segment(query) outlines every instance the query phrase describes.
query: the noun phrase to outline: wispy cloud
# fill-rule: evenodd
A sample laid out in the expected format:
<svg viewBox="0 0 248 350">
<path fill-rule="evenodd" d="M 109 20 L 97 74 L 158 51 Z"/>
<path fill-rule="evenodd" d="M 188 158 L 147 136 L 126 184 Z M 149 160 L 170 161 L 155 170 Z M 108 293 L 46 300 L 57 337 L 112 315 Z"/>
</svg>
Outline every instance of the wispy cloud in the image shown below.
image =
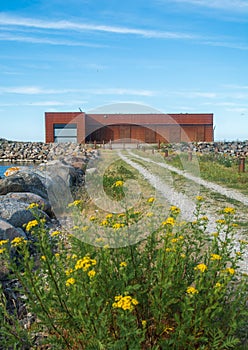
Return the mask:
<svg viewBox="0 0 248 350">
<path fill-rule="evenodd" d="M 75 46 L 94 47 L 98 48 L 103 47 L 108 47 L 105 45 L 88 43 L 76 41 L 68 40 L 61 40 L 56 38 L 52 39 L 47 38 L 35 37 L 20 35 L 11 34 L 7 34 L 1 33 L 0 36 L 0 41 L 10 41 L 23 42 L 37 44 L 59 45 L 68 46 Z"/>
<path fill-rule="evenodd" d="M 218 97 L 218 94 L 214 92 L 209 92 L 191 91 L 176 91 L 172 93 L 175 95 L 179 95 L 183 97 L 190 98 L 203 98 L 214 99 Z"/>
<path fill-rule="evenodd" d="M 248 4 L 247 0 L 173 0 L 173 2 L 180 3 L 184 3 L 202 7 L 212 8 L 224 10 L 235 11 L 248 11 Z"/>
<path fill-rule="evenodd" d="M 76 93 L 80 93 L 96 95 L 119 95 L 140 96 L 144 96 L 148 97 L 150 96 L 154 96 L 158 93 L 155 91 L 143 89 L 118 88 L 102 88 L 80 89 L 46 89 L 41 87 L 33 86 L 27 86 L 5 87 L 0 87 L 0 94 L 10 94 L 33 95 L 44 95 Z"/>
</svg>

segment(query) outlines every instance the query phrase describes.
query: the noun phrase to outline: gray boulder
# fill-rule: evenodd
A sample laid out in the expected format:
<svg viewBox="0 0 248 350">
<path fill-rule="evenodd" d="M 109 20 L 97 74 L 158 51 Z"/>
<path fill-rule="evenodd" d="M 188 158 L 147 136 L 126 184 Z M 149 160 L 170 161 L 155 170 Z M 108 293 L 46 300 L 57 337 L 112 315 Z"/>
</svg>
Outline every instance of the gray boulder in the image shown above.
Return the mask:
<svg viewBox="0 0 248 350">
<path fill-rule="evenodd" d="M 35 218 L 31 211 L 27 209 L 27 203 L 21 202 L 16 199 L 12 198 L 6 198 L 4 196 L 0 197 L 0 218 L 3 219 L 8 222 L 15 227 L 20 227 L 22 228 L 24 224 L 26 224 L 30 221 L 35 219 Z M 50 220 L 47 214 L 44 212 L 38 209 L 39 215 L 46 218 L 46 220 Z"/>
<path fill-rule="evenodd" d="M 36 203 L 38 204 L 40 209 L 48 213 L 51 213 L 51 207 L 49 202 L 40 196 L 34 193 L 28 192 L 11 192 L 7 194 L 1 197 L 0 196 L 0 200 L 6 198 L 12 199 L 10 198 L 12 198 L 18 201 L 18 202 L 22 202 L 26 203 L 27 206 L 32 203 Z"/>
<path fill-rule="evenodd" d="M 16 237 L 22 237 L 26 238 L 26 236 L 24 232 L 21 228 L 16 228 L 13 226 L 8 222 L 0 218 L 0 240 L 4 240 L 9 239 L 9 241 L 13 240 Z"/>
<path fill-rule="evenodd" d="M 7 193 L 14 192 L 31 192 L 36 194 L 44 198 L 47 198 L 47 193 L 46 188 L 42 181 L 41 180 L 40 176 L 33 171 L 29 171 L 25 170 L 26 171 L 19 171 L 16 173 L 10 176 L 0 180 L 0 195 L 6 195 Z"/>
</svg>

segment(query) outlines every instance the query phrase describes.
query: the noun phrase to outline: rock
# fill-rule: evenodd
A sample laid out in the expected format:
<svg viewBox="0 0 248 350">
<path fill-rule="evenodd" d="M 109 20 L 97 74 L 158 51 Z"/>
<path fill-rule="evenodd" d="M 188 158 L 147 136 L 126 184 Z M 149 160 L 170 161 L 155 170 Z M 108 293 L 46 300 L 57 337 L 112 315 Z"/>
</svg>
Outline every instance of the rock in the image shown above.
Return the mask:
<svg viewBox="0 0 248 350">
<path fill-rule="evenodd" d="M 40 196 L 36 194 L 29 192 L 12 192 L 2 196 L 5 198 L 12 198 L 20 202 L 22 202 L 26 203 L 27 206 L 32 203 L 37 203 L 39 206 L 39 208 L 46 212 L 51 213 L 51 206 L 49 202 Z"/>
<path fill-rule="evenodd" d="M 42 197 L 47 199 L 47 193 L 46 188 L 38 174 L 37 174 L 33 171 L 27 172 L 26 170 L 24 171 L 19 171 L 19 172 L 1 180 L 0 185 L 0 195 L 4 195 L 11 192 L 31 192 L 36 194 Z"/>
<path fill-rule="evenodd" d="M 5 196 L 1 196 L 0 199 L 0 218 L 3 219 L 8 222 L 15 227 L 20 227 L 22 228 L 24 224 L 26 224 L 30 221 L 35 219 L 34 215 L 32 214 L 30 210 L 27 210 L 27 203 L 21 202 L 13 198 L 5 198 Z M 46 213 L 38 209 L 39 215 L 46 218 L 46 220 L 50 220 L 50 219 Z"/>
<path fill-rule="evenodd" d="M 14 239 L 16 237 L 25 237 L 26 239 L 26 236 L 24 232 L 21 228 L 17 228 L 12 225 L 8 222 L 3 219 L 0 218 L 0 240 L 4 240 L 9 239 L 10 241 Z"/>
</svg>

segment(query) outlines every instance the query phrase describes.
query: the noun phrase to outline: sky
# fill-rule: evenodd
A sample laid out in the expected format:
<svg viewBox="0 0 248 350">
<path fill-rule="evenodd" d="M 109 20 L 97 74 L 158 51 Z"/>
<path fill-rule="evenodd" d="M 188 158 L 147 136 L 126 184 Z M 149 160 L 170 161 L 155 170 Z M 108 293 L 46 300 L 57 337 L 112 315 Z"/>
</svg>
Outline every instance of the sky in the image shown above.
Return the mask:
<svg viewBox="0 0 248 350">
<path fill-rule="evenodd" d="M 88 112 L 102 106 L 129 103 L 151 107 L 163 113 L 214 113 L 215 141 L 248 140 L 248 0 L 69 0 L 12 0 L 0 1 L 0 138 L 22 141 L 45 141 L 44 112 L 84 111 Z"/>
</svg>

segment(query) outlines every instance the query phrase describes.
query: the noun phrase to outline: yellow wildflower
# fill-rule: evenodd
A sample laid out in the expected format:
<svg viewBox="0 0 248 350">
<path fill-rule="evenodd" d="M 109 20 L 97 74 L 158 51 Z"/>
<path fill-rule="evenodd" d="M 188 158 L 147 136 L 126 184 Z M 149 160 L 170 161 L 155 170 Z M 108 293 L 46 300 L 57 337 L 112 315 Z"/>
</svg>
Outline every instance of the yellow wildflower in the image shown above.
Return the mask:
<svg viewBox="0 0 248 350">
<path fill-rule="evenodd" d="M 1 254 L 5 253 L 3 252 L 6 251 L 6 248 L 1 248 L 0 250 L 0 254 Z"/>
<path fill-rule="evenodd" d="M 8 238 L 7 240 L 0 240 L 0 246 L 1 246 L 8 243 L 9 242 Z"/>
<path fill-rule="evenodd" d="M 227 222 L 223 219 L 219 219 L 215 221 L 217 222 L 215 223 L 224 224 Z"/>
<path fill-rule="evenodd" d="M 27 208 L 27 209 L 31 209 L 39 207 L 39 204 L 37 203 L 31 203 Z"/>
<path fill-rule="evenodd" d="M 182 253 L 180 254 L 181 258 L 184 258 L 182 259 L 186 258 L 186 255 L 184 253 Z"/>
<path fill-rule="evenodd" d="M 73 273 L 74 270 L 72 269 L 67 269 L 66 271 L 65 269 L 65 273 L 68 277 L 71 273 Z"/>
<path fill-rule="evenodd" d="M 231 275 L 234 275 L 235 273 L 235 269 L 231 268 L 227 268 L 225 271 Z"/>
<path fill-rule="evenodd" d="M 123 261 L 123 262 L 120 263 L 120 267 L 126 267 L 127 265 L 127 263 Z"/>
<path fill-rule="evenodd" d="M 179 208 L 175 206 L 171 206 L 170 209 L 170 211 L 174 214 L 179 214 L 180 213 L 180 209 Z"/>
<path fill-rule="evenodd" d="M 111 213 L 107 215 L 106 214 L 106 218 L 107 220 L 113 218 L 113 214 Z"/>
<path fill-rule="evenodd" d="M 126 226 L 122 223 L 116 223 L 111 226 L 115 229 L 121 229 L 119 228 Z"/>
<path fill-rule="evenodd" d="M 143 328 L 146 328 L 147 322 L 146 320 L 142 320 L 141 323 Z"/>
<path fill-rule="evenodd" d="M 236 223 L 232 223 L 232 227 L 237 227 L 240 226 Z"/>
<path fill-rule="evenodd" d="M 80 205 L 82 202 L 81 200 L 76 200 L 73 202 L 68 204 L 68 208 L 72 207 L 76 207 Z"/>
<path fill-rule="evenodd" d="M 167 220 L 163 222 L 162 221 L 162 225 L 165 225 L 163 226 L 168 225 L 174 226 L 175 225 L 175 221 L 173 217 L 169 217 L 168 219 L 167 217 Z"/>
<path fill-rule="evenodd" d="M 148 217 L 151 217 L 155 215 L 151 212 L 149 212 L 145 215 Z"/>
<path fill-rule="evenodd" d="M 27 225 L 26 226 L 26 231 L 30 231 L 31 229 L 39 224 L 37 220 L 35 219 L 36 220 L 29 221 Z"/>
<path fill-rule="evenodd" d="M 83 269 L 81 270 L 86 271 L 90 268 L 90 267 L 96 265 L 96 261 L 95 259 L 91 259 L 89 256 L 85 256 L 84 258 L 77 260 L 76 264 L 75 265 L 75 270 Z"/>
<path fill-rule="evenodd" d="M 195 287 L 191 286 L 187 288 L 186 293 L 189 294 L 193 294 L 191 295 L 198 294 L 199 293 L 197 289 Z"/>
<path fill-rule="evenodd" d="M 223 285 L 221 283 L 217 282 L 214 287 L 215 288 L 219 288 Z"/>
<path fill-rule="evenodd" d="M 97 219 L 93 214 L 90 218 L 90 221 L 95 221 Z"/>
<path fill-rule="evenodd" d="M 200 202 L 201 201 L 203 201 L 203 197 L 201 196 L 196 196 L 196 200 Z"/>
<path fill-rule="evenodd" d="M 118 180 L 120 181 L 116 181 L 113 185 L 112 187 L 122 187 L 124 183 L 122 180 Z"/>
<path fill-rule="evenodd" d="M 207 216 L 203 216 L 199 218 L 200 220 L 204 221 L 208 221 L 209 220 Z"/>
<path fill-rule="evenodd" d="M 46 261 L 46 257 L 43 255 L 42 254 L 41 259 L 44 261 Z"/>
<path fill-rule="evenodd" d="M 19 245 L 25 244 L 28 242 L 22 237 L 17 237 L 15 238 L 11 241 L 11 245 L 14 247 L 21 246 Z"/>
<path fill-rule="evenodd" d="M 91 270 L 88 272 L 88 276 L 91 278 L 93 278 L 95 276 L 96 272 L 95 270 Z"/>
<path fill-rule="evenodd" d="M 242 253 L 240 252 L 236 252 L 237 257 L 238 256 L 242 256 Z"/>
<path fill-rule="evenodd" d="M 211 259 L 209 259 L 213 261 L 217 260 L 221 260 L 222 258 L 220 255 L 216 254 L 211 254 Z"/>
<path fill-rule="evenodd" d="M 51 233 L 51 237 L 53 237 L 61 234 L 61 232 L 59 231 L 54 231 Z"/>
<path fill-rule="evenodd" d="M 202 264 L 198 264 L 194 269 L 195 270 L 197 270 L 201 272 L 205 272 L 207 270 L 207 266 L 205 264 L 201 263 Z"/>
<path fill-rule="evenodd" d="M 118 214 L 119 219 L 120 218 L 125 216 L 127 215 L 123 213 L 119 213 L 121 214 Z"/>
<path fill-rule="evenodd" d="M 153 203 L 155 200 L 155 198 L 153 197 L 149 197 L 151 198 L 148 198 L 147 202 L 149 203 Z"/>
<path fill-rule="evenodd" d="M 60 256 L 60 254 L 59 253 L 55 253 L 55 258 L 57 258 L 57 260 Z"/>
<path fill-rule="evenodd" d="M 219 233 L 218 232 L 214 232 L 213 231 L 212 236 L 216 238 L 219 237 Z"/>
<path fill-rule="evenodd" d="M 107 226 L 109 224 L 107 220 L 103 220 L 100 224 L 102 226 Z"/>
<path fill-rule="evenodd" d="M 234 214 L 235 213 L 235 209 L 231 207 L 226 207 L 225 209 L 224 207 L 223 213 L 226 214 Z"/>
<path fill-rule="evenodd" d="M 98 243 L 103 242 L 105 240 L 101 237 L 97 238 L 96 237 L 95 242 Z"/>
<path fill-rule="evenodd" d="M 119 295 L 115 297 L 115 301 L 112 305 L 113 308 L 120 308 L 124 310 L 128 310 L 132 311 L 134 308 L 139 302 L 135 299 L 130 296 L 126 295 L 126 296 Z"/>
<path fill-rule="evenodd" d="M 178 238 L 174 238 L 172 239 L 171 240 L 172 243 L 177 243 L 179 239 Z"/>
<path fill-rule="evenodd" d="M 67 279 L 66 284 L 67 287 L 72 285 L 75 284 L 76 280 L 75 279 L 71 277 L 72 278 Z"/>
</svg>

